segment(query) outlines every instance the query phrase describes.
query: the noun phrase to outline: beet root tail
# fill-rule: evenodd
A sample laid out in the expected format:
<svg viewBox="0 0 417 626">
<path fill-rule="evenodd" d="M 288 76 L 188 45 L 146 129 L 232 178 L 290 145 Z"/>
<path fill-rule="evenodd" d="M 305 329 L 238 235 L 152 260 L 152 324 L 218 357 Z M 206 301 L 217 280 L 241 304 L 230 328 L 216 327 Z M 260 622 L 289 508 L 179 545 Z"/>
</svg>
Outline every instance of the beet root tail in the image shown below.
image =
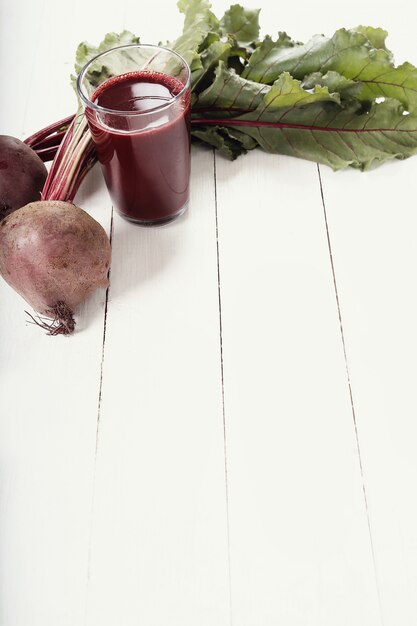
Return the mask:
<svg viewBox="0 0 417 626">
<path fill-rule="evenodd" d="M 52 307 L 46 311 L 48 317 L 35 317 L 25 310 L 25 312 L 31 319 L 33 323 L 47 331 L 47 334 L 51 336 L 62 335 L 68 335 L 72 334 L 75 328 L 75 322 L 73 313 L 66 303 L 62 301 L 59 301 Z"/>
</svg>

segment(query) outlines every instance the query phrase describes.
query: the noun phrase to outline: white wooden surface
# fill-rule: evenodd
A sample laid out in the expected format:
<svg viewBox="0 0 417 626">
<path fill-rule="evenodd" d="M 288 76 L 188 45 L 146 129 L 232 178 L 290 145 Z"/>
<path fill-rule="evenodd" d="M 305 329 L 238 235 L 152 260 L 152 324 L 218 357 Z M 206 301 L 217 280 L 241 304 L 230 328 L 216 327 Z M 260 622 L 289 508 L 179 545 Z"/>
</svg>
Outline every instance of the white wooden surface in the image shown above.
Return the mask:
<svg viewBox="0 0 417 626">
<path fill-rule="evenodd" d="M 417 622 L 417 403 L 415 394 L 417 339 L 416 158 L 365 174 L 349 171 L 336 174 L 312 163 L 256 152 L 231 164 L 207 151 L 194 150 L 190 213 L 168 227 L 142 230 L 114 216 L 111 284 L 108 294 L 97 292 L 78 310 L 78 332 L 71 338 L 51 338 L 25 322 L 25 303 L 2 282 L 0 286 L 0 626 L 9 626 L 353 626 L 415 626 Z M 176 36 L 183 22 L 173 2 L 161 0 L 140 4 L 134 0 L 80 2 L 4 0 L 0 3 L 1 133 L 23 137 L 73 111 L 75 101 L 69 82 L 76 46 L 82 39 L 98 42 L 107 31 L 129 28 L 150 44 Z M 417 61 L 412 1 L 388 6 L 366 0 L 339 6 L 329 0 L 283 4 L 263 0 L 263 32 L 285 30 L 298 39 L 360 23 L 384 26 L 390 31 L 389 43 L 399 60 Z M 99 172 L 94 170 L 81 189 L 77 201 L 110 231 L 112 208 Z M 217 0 L 213 8 L 220 14 L 228 4 Z"/>
</svg>

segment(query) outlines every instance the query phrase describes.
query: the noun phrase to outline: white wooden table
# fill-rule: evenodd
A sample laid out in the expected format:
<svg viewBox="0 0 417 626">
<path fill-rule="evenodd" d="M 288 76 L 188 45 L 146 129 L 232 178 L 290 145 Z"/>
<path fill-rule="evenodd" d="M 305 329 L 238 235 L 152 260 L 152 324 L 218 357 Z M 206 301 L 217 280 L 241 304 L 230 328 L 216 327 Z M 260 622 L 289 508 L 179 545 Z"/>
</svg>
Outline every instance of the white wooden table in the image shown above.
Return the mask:
<svg viewBox="0 0 417 626">
<path fill-rule="evenodd" d="M 189 213 L 170 225 L 153 230 L 137 227 L 114 215 L 111 289 L 97 292 L 77 312 L 77 332 L 72 338 L 51 338 L 25 321 L 25 303 L 3 281 L 0 289 L 0 626 L 417 626 L 417 286 L 417 157 L 363 174 L 353 170 L 337 173 L 309 162 L 255 152 L 230 163 L 208 150 L 193 150 L 192 197 Z M 1 133 L 24 137 L 75 110 L 75 99 L 69 83 L 77 44 L 85 39 L 97 44 L 108 30 L 130 29 L 150 44 L 176 37 L 183 21 L 173 1 L 35 0 L 2 0 L 0 21 Z M 387 27 L 397 61 L 417 61 L 413 2 L 383 4 L 369 0 L 354 0 L 340 7 L 330 0 L 283 3 L 263 0 L 262 32 L 286 30 L 298 40 L 362 23 Z M 76 200 L 109 230 L 113 209 L 97 167 L 80 189 Z M 217 0 L 213 9 L 220 15 L 228 4 Z"/>
</svg>

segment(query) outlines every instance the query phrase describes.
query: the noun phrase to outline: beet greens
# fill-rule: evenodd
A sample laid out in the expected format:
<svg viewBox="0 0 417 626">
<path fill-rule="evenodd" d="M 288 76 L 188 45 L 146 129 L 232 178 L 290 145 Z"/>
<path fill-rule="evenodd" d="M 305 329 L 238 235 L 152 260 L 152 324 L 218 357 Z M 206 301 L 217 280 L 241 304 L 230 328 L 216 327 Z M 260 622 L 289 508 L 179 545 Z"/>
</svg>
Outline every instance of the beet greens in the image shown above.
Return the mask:
<svg viewBox="0 0 417 626">
<path fill-rule="evenodd" d="M 285 154 L 326 164 L 335 169 L 351 166 L 363 170 L 394 158 L 403 159 L 417 153 L 417 68 L 409 63 L 396 66 L 385 42 L 387 34 L 383 29 L 362 26 L 352 29 L 338 29 L 331 38 L 317 34 L 306 44 L 293 40 L 284 32 L 279 32 L 276 40 L 267 35 L 260 39 L 259 10 L 249 10 L 239 5 L 232 5 L 220 20 L 214 15 L 207 0 L 180 0 L 178 6 L 184 14 L 183 34 L 166 45 L 183 56 L 190 64 L 192 75 L 192 135 L 194 142 L 211 145 L 231 160 L 258 146 L 270 153 Z M 109 33 L 97 47 L 82 42 L 76 51 L 76 73 L 98 53 L 116 46 L 140 41 L 127 30 L 119 34 Z M 68 119 L 51 127 L 51 134 L 41 133 L 32 144 L 41 156 L 52 157 L 62 138 L 62 129 L 69 123 Z M 85 163 L 81 160 L 76 176 L 84 176 L 84 166 L 95 158 L 90 142 L 85 139 L 82 147 L 88 154 Z M 102 66 L 89 76 L 92 86 L 99 76 L 112 76 L 112 68 Z"/>
</svg>

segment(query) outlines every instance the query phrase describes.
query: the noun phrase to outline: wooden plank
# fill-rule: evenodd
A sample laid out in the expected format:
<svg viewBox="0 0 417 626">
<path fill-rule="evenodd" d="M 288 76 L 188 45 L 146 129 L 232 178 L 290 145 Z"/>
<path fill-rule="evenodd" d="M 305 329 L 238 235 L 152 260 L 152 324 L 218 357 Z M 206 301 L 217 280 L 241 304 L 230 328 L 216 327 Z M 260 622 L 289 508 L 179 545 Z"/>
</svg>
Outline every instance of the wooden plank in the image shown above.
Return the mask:
<svg viewBox="0 0 417 626">
<path fill-rule="evenodd" d="M 99 428 L 87 624 L 160 625 L 226 625 L 229 618 L 226 505 L 222 405 L 214 202 L 213 157 L 210 151 L 194 151 L 193 157 L 192 193 L 190 211 L 170 225 L 151 229 L 136 227 L 116 216 L 113 237 L 113 264 L 107 317 L 102 401 Z"/>
<path fill-rule="evenodd" d="M 415 321 L 417 317 L 417 301 L 414 284 L 417 255 L 415 240 L 417 217 L 414 199 L 417 193 L 416 158 L 403 162 L 391 163 L 378 170 L 362 174 L 352 171 L 333 174 L 323 167 L 322 177 L 350 373 L 366 486 L 385 626 L 416 624 L 417 617 L 415 599 L 417 592 L 417 500 L 415 490 L 417 475 L 417 461 L 415 452 L 417 403 L 415 393 L 417 333 Z"/>
<path fill-rule="evenodd" d="M 0 100 L 0 133 L 23 138 L 22 134 L 25 115 L 29 105 L 31 92 L 30 85 L 35 69 L 36 53 L 39 34 L 42 30 L 42 22 L 46 4 L 46 0 L 41 0 L 37 3 L 23 2 L 18 6 L 11 3 L 0 3 L 0 26 L 1 30 L 0 45 L 0 59 L 3 81 L 3 96 Z M 28 41 L 34 41 L 29 54 Z M 26 15 L 26 19 L 22 19 L 22 8 Z"/>
<path fill-rule="evenodd" d="M 26 624 L 72 624 L 79 621 L 84 609 L 92 483 L 103 330 L 104 290 L 97 291 L 77 311 L 77 332 L 72 338 L 46 336 L 44 332 L 28 323 L 24 310 L 30 307 L 3 282 L 0 287 L 1 368 L 0 381 L 0 456 L 1 462 L 0 517 L 0 601 L 2 626 Z M 97 183 L 97 177 L 92 174 L 80 197 L 85 208 L 107 228 L 106 199 Z"/>
<path fill-rule="evenodd" d="M 217 190 L 223 349 L 233 621 L 241 626 L 304 625 L 328 626 L 362 624 L 367 626 L 381 624 L 367 518 L 333 282 L 316 166 L 310 163 L 253 152 L 234 164 L 217 158 Z"/>
<path fill-rule="evenodd" d="M 98 291 L 82 305 L 77 313 L 77 333 L 71 338 L 49 337 L 26 321 L 24 301 L 1 280 L 0 289 L 0 622 L 3 626 L 71 626 L 82 623 L 84 618 L 94 461 L 102 346 L 105 290 Z M 7 97 L 2 97 L 2 132 L 23 138 L 74 110 L 76 102 L 69 80 L 75 54 L 76 42 L 80 41 L 80 14 L 77 7 L 47 2 L 21 2 L 4 4 L 2 15 L 7 20 L 1 23 L 1 76 Z M 111 207 L 98 171 L 94 171 L 84 185 L 76 200 L 108 229 L 110 225 Z M 100 28 L 100 18 L 86 5 L 83 10 L 83 18 Z"/>
</svg>

